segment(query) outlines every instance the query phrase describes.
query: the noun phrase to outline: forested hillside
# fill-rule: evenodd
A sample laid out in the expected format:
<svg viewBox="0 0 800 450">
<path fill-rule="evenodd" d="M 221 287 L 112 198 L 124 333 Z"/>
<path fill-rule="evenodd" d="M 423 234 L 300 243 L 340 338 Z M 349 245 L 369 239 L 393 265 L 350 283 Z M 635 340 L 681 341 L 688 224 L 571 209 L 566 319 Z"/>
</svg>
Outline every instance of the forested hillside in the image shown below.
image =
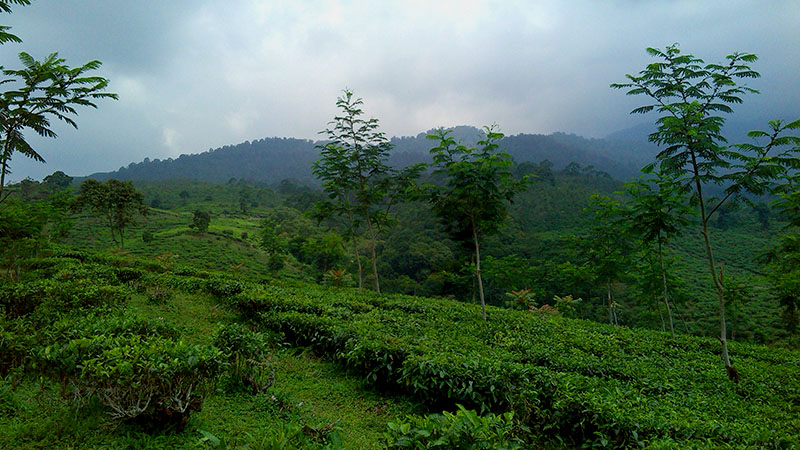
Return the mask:
<svg viewBox="0 0 800 450">
<path fill-rule="evenodd" d="M 255 140 L 210 150 L 197 154 L 185 154 L 173 159 L 147 159 L 138 163 L 132 163 L 113 172 L 95 173 L 87 177 L 102 180 L 113 178 L 128 180 L 149 180 L 190 179 L 213 182 L 225 182 L 232 178 L 270 184 L 286 179 L 295 179 L 305 183 L 317 183 L 311 171 L 311 164 L 319 158 L 319 152 L 314 146 L 320 143 L 301 139 L 273 137 Z M 627 179 L 635 175 L 653 151 L 653 146 L 640 136 L 633 141 L 617 140 L 587 139 L 574 135 L 556 133 L 551 135 L 531 134 L 520 134 L 504 138 L 500 143 L 517 162 L 550 160 L 558 170 L 572 162 L 594 166 L 596 170 L 604 171 L 619 179 Z M 430 142 L 425 138 L 426 132 L 414 137 L 396 137 L 391 139 L 393 149 L 389 157 L 389 163 L 395 167 L 403 167 L 414 163 L 431 161 L 429 154 Z M 455 127 L 455 136 L 467 143 L 480 140 L 481 131 L 476 127 Z"/>
</svg>

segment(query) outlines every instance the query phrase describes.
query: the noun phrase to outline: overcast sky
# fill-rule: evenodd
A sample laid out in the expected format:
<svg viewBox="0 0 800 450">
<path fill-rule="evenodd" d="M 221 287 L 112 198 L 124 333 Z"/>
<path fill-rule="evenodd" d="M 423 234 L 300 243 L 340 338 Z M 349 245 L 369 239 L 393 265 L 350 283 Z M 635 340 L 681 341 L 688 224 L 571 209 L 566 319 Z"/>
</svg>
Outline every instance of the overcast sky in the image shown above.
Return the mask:
<svg viewBox="0 0 800 450">
<path fill-rule="evenodd" d="M 1 65 L 18 68 L 16 53 L 26 50 L 39 60 L 55 50 L 73 66 L 95 58 L 104 62 L 98 74 L 111 79 L 110 90 L 119 94 L 119 101 L 100 100 L 98 110 L 80 110 L 78 131 L 58 125 L 59 139 L 30 138 L 48 164 L 35 163 L 17 154 L 11 162 L 12 182 L 28 176 L 36 179 L 60 169 L 73 176 L 112 170 L 147 157 L 163 159 L 271 136 L 315 138 L 336 112 L 335 101 L 345 86 L 364 99 L 366 113 L 379 119 L 383 131 L 390 135 L 414 135 L 437 126 L 499 124 L 505 134 L 569 132 L 596 138 L 652 119 L 627 114 L 644 100 L 608 88 L 610 83 L 623 81 L 625 73 L 636 73 L 651 61 L 643 49 L 678 42 L 683 50 L 712 62 L 720 62 L 734 50 L 757 53 L 760 59 L 754 66 L 763 77 L 750 83 L 763 93 L 748 97 L 735 116 L 753 119 L 757 126 L 768 118 L 798 119 L 800 111 L 800 0 L 711 0 L 435 1 L 114 0 L 34 0 L 33 4 L 0 16 L 0 24 L 10 25 L 25 43 L 0 46 Z"/>
</svg>

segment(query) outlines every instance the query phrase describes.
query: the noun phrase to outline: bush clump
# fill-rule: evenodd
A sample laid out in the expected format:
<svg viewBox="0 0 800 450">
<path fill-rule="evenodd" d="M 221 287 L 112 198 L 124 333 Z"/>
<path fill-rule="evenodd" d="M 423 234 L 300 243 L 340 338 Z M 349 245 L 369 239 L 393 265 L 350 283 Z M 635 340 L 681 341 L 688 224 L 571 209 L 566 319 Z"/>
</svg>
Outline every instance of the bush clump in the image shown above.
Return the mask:
<svg viewBox="0 0 800 450">
<path fill-rule="evenodd" d="M 254 394 L 265 392 L 274 382 L 274 371 L 268 351 L 268 343 L 265 335 L 251 330 L 245 326 L 237 323 L 233 323 L 220 328 L 214 338 L 214 345 L 222 351 L 226 357 L 229 365 L 230 387 L 242 387 Z"/>
<path fill-rule="evenodd" d="M 242 282 L 233 279 L 217 278 L 212 278 L 207 281 L 206 286 L 206 290 L 210 293 L 220 298 L 225 298 L 234 296 L 242 292 L 245 286 Z"/>
<path fill-rule="evenodd" d="M 30 315 L 35 312 L 43 320 L 59 313 L 65 313 L 81 309 L 106 308 L 123 305 L 129 298 L 129 293 L 124 287 L 97 284 L 89 280 L 80 279 L 66 282 L 57 282 L 50 280 L 40 280 L 9 285 L 0 288 L 0 307 L 8 319 Z"/>
<path fill-rule="evenodd" d="M 9 417 L 13 417 L 21 406 L 15 397 L 12 386 L 4 379 L 0 378 L 0 418 Z"/>
<path fill-rule="evenodd" d="M 473 410 L 469 410 L 458 404 L 458 410 L 455 414 L 447 412 L 419 417 L 410 416 L 397 422 L 390 422 L 387 426 L 389 431 L 384 434 L 384 445 L 390 449 L 462 449 L 466 450 L 479 449 L 499 449 L 510 450 L 523 448 L 524 442 L 513 434 L 514 426 L 513 413 L 505 413 L 501 415 L 489 414 L 481 417 Z"/>
<path fill-rule="evenodd" d="M 105 405 L 112 419 L 122 421 L 134 421 L 153 428 L 172 426 L 182 428 L 191 412 L 200 410 L 204 398 L 214 385 L 224 366 L 223 354 L 213 346 L 189 345 L 173 337 L 173 330 L 158 323 L 138 319 L 124 318 L 91 318 L 77 322 L 73 328 L 62 326 L 54 337 L 57 342 L 41 350 L 39 360 L 44 371 L 54 376 L 62 385 L 62 394 L 81 404 L 94 396 Z"/>
</svg>

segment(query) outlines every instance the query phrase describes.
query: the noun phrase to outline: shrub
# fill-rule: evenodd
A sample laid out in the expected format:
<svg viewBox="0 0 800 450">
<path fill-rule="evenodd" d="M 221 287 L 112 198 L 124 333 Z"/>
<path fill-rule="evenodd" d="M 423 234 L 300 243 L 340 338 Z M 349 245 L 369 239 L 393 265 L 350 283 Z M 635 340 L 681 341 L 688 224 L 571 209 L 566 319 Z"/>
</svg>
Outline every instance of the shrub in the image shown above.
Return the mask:
<svg viewBox="0 0 800 450">
<path fill-rule="evenodd" d="M 268 345 L 266 336 L 261 333 L 257 333 L 238 323 L 233 323 L 219 329 L 214 338 L 214 345 L 224 353 L 228 361 L 231 386 L 242 386 L 254 394 L 264 392 L 274 383 L 274 369 L 267 351 Z"/>
<path fill-rule="evenodd" d="M 167 337 L 148 335 L 146 331 L 129 326 L 107 334 L 69 339 L 46 347 L 41 352 L 40 357 L 48 371 L 54 374 L 62 385 L 62 393 L 67 394 L 80 403 L 95 395 L 106 407 L 114 420 L 135 420 L 150 427 L 183 426 L 191 413 L 200 409 L 205 396 L 213 386 L 223 366 L 222 352 L 212 346 L 193 346 Z M 88 334 L 90 327 L 77 330 L 77 334 Z"/>
<path fill-rule="evenodd" d="M 129 315 L 104 315 L 100 316 L 90 313 L 84 317 L 78 318 L 64 318 L 57 320 L 47 332 L 47 340 L 53 342 L 64 342 L 75 339 L 87 339 L 98 335 L 119 336 L 129 336 L 158 337 L 176 340 L 179 336 L 178 329 L 160 320 L 151 320 Z"/>
<path fill-rule="evenodd" d="M 417 449 L 462 449 L 466 450 L 479 449 L 519 449 L 523 447 L 524 442 L 513 434 L 514 425 L 512 412 L 499 415 L 489 414 L 481 417 L 473 410 L 469 410 L 458 404 L 458 410 L 455 414 L 447 412 L 421 417 L 410 416 L 397 422 L 390 422 L 387 426 L 389 431 L 384 434 L 384 445 L 390 449 L 412 448 Z"/>
<path fill-rule="evenodd" d="M 35 344 L 33 335 L 27 330 L 17 321 L 12 323 L 4 321 L 0 318 L 0 376 L 5 375 L 13 369 L 24 365 L 28 362 L 30 348 Z"/>
<path fill-rule="evenodd" d="M 329 286 L 335 287 L 339 287 L 348 286 L 352 284 L 351 276 L 343 269 L 329 269 L 323 276 L 323 283 Z"/>
<path fill-rule="evenodd" d="M 710 339 L 680 336 L 670 340 L 661 333 L 617 327 L 543 314 L 531 314 L 505 309 L 490 308 L 490 320 L 483 322 L 476 306 L 441 300 L 354 292 L 275 283 L 268 286 L 255 286 L 232 298 L 230 304 L 265 328 L 281 333 L 285 340 L 296 345 L 313 347 L 317 353 L 338 361 L 372 385 L 409 394 L 431 406 L 446 409 L 457 403 L 485 412 L 514 412 L 514 417 L 535 432 L 571 446 L 637 447 L 641 446 L 791 448 L 799 441 L 797 408 L 800 353 L 738 343 L 734 347 L 745 376 L 739 384 L 729 383 L 717 369 L 719 359 L 708 350 L 719 347 Z"/>
<path fill-rule="evenodd" d="M 148 243 L 154 241 L 154 237 L 153 233 L 148 231 L 144 231 L 142 234 L 142 238 L 143 242 Z"/>
<path fill-rule="evenodd" d="M 121 282 L 125 283 L 138 280 L 142 278 L 145 273 L 141 270 L 136 268 L 126 267 L 117 267 L 113 270 L 115 277 Z"/>
<path fill-rule="evenodd" d="M 12 284 L 8 285 L 0 286 L 0 305 L 3 309 L 4 315 L 9 318 L 14 318 L 24 316 L 33 312 L 43 301 L 48 292 L 54 289 L 58 284 L 50 280 L 40 280 L 32 282 Z"/>
<path fill-rule="evenodd" d="M 206 286 L 206 290 L 217 297 L 224 298 L 235 296 L 243 291 L 245 286 L 242 282 L 233 279 L 215 278 L 207 280 Z"/>
<path fill-rule="evenodd" d="M 7 285 L 0 288 L 0 306 L 8 318 L 14 318 L 32 315 L 35 311 L 34 320 L 46 321 L 55 314 L 95 308 L 108 308 L 122 305 L 129 299 L 129 292 L 121 286 L 112 286 L 97 284 L 89 280 L 79 279 L 65 282 L 58 282 L 51 280 L 40 280 Z"/>
</svg>

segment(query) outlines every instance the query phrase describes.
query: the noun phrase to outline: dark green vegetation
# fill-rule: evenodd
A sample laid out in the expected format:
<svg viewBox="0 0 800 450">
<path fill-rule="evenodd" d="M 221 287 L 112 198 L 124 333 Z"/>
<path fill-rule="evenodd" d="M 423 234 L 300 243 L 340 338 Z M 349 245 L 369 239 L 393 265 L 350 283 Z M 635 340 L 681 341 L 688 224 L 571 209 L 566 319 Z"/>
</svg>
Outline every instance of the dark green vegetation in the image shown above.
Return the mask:
<svg viewBox="0 0 800 450">
<path fill-rule="evenodd" d="M 441 437 L 453 448 L 467 448 L 483 440 L 540 446 L 543 441 L 568 445 L 699 447 L 790 447 L 798 443 L 800 355 L 796 352 L 734 342 L 730 344 L 742 381 L 730 384 L 718 367 L 718 344 L 716 340 L 617 327 L 553 315 L 488 307 L 487 321 L 481 320 L 478 306 L 437 299 L 389 295 L 276 281 L 261 283 L 134 258 L 41 248 L 36 256 L 17 261 L 18 282 L 4 284 L 0 296 L 3 312 L 2 329 L 3 413 L 0 417 L 0 446 L 17 448 L 60 445 L 193 446 L 199 442 L 262 446 L 288 439 L 313 447 L 342 442 L 351 448 L 419 441 L 434 449 L 424 430 Z M 411 410 L 405 397 L 421 402 L 416 411 L 456 411 L 456 404 L 480 412 L 397 420 Z M 278 342 L 309 350 L 347 370 L 346 374 L 305 354 L 297 355 L 275 346 Z M 138 413 L 142 398 L 153 395 L 151 406 Z M 188 399 L 177 395 L 190 385 L 197 386 Z M 514 413 L 501 419 L 488 413 Z M 123 421 L 111 430 L 102 424 Z"/>
<path fill-rule="evenodd" d="M 153 209 L 132 233 L 149 239 L 127 239 L 125 252 L 78 261 L 57 252 L 48 259 L 31 259 L 22 248 L 4 255 L 6 286 L 38 286 L 51 292 L 63 283 L 35 281 L 54 278 L 54 267 L 85 274 L 62 288 L 71 307 L 107 310 L 109 303 L 128 305 L 110 314 L 156 321 L 146 340 L 161 339 L 163 352 L 212 345 L 222 323 L 235 324 L 241 320 L 293 347 L 310 348 L 333 366 L 306 355 L 298 357 L 270 344 L 268 365 L 257 365 L 251 377 L 232 378 L 236 357 L 217 355 L 219 379 L 206 392 L 201 410 L 190 413 L 181 433 L 146 430 L 147 420 L 127 421 L 114 432 L 92 435 L 111 416 L 97 399 L 84 404 L 62 399 L 59 373 L 49 372 L 44 390 L 37 386 L 38 368 L 21 362 L 40 352 L 25 347 L 38 342 L 40 349 L 54 344 L 48 327 L 24 339 L 16 317 L 4 319 L 4 342 L 19 345 L 7 370 L 7 391 L 16 412 L 0 424 L 11 446 L 53 442 L 119 443 L 123 445 L 192 446 L 202 439 L 233 445 L 261 445 L 281 433 L 306 438 L 304 425 L 325 431 L 331 423 L 348 448 L 376 447 L 386 431 L 394 443 L 417 439 L 437 422 L 442 421 L 433 434 L 457 442 L 480 442 L 480 436 L 577 445 L 629 446 L 639 442 L 677 447 L 785 443 L 796 443 L 798 355 L 793 351 L 731 343 L 731 353 L 742 378 L 739 384 L 728 383 L 719 369 L 718 341 L 683 334 L 714 334 L 714 291 L 701 270 L 704 256 L 689 233 L 668 243 L 666 252 L 678 258 L 669 272 L 684 283 L 674 285 L 676 335 L 568 319 L 564 315 L 608 320 L 602 287 L 594 286 L 570 237 L 589 230 L 592 218 L 583 212 L 592 192 L 612 193 L 622 186 L 611 179 L 579 172 L 544 175 L 511 208 L 511 223 L 484 244 L 488 254 L 484 269 L 489 304 L 503 305 L 509 297 L 505 292 L 529 289 L 536 312 L 489 308 L 485 324 L 476 306 L 445 300 L 392 296 L 287 282 L 292 279 L 353 286 L 344 240 L 303 215 L 319 197 L 307 189 L 289 186 L 261 187 L 239 182 L 222 185 L 195 183 L 139 184 L 148 204 L 157 194 L 167 209 Z M 470 252 L 447 238 L 434 216 L 423 214 L 424 204 L 409 203 L 398 209 L 398 225 L 381 243 L 385 290 L 419 291 L 471 300 L 471 268 L 455 258 Z M 711 231 L 718 238 L 726 279 L 751 281 L 753 293 L 736 305 L 731 333 L 735 341 L 792 343 L 782 324 L 780 304 L 770 293 L 762 264 L 751 256 L 769 247 L 779 222 L 762 232 L 756 213 L 741 207 Z M 25 208 L 40 208 L 42 237 L 58 239 L 55 224 L 65 219 L 73 222 L 65 239 L 88 249 L 115 247 L 101 217 L 60 215 L 33 184 Z M 639 300 L 636 280 L 625 278 L 614 286 L 620 324 L 663 329 L 654 304 Z M 466 417 L 401 419 L 406 413 L 456 411 L 456 403 L 482 414 L 479 425 L 465 427 Z M 264 219 L 272 220 L 272 232 L 287 264 L 274 273 L 268 250 L 261 250 Z M 105 319 L 84 329 L 104 330 L 97 344 L 130 347 L 131 329 L 120 338 Z M 46 302 L 25 315 L 22 324 L 65 313 Z M 198 209 L 212 211 L 207 233 L 189 228 Z M 572 314 L 551 297 L 571 295 L 582 298 Z M 3 225 L 11 231 L 16 204 L 11 199 L 3 211 Z M 515 427 L 509 434 L 504 421 L 487 414 L 513 411 Z M 286 414 L 270 397 L 308 406 Z M 247 215 L 240 211 L 241 191 L 251 192 Z M 257 387 L 268 384 L 274 369 L 275 383 L 262 395 Z M 155 357 L 141 350 L 143 368 Z M 398 394 L 422 403 L 412 409 Z M 563 312 L 548 316 L 547 304 Z M 132 259 L 124 254 L 147 256 L 149 261 Z M 224 280 L 206 271 L 226 272 Z M 363 391 L 357 379 L 373 387 Z M 59 429 L 57 438 L 44 432 Z M 70 324 L 70 319 L 46 321 Z M 355 405 L 346 416 L 343 407 Z"/>
<path fill-rule="evenodd" d="M 761 75 L 748 65 L 758 60 L 755 54 L 737 53 L 726 56 L 726 64 L 707 64 L 701 59 L 689 54 L 682 54 L 676 44 L 663 51 L 649 47 L 648 53 L 659 60 L 649 65 L 637 76 L 627 75 L 628 83 L 612 84 L 612 87 L 628 89 L 628 95 L 645 95 L 650 103 L 635 109 L 633 113 L 656 111 L 661 116 L 656 120 L 657 130 L 649 136 L 651 141 L 665 147 L 657 156 L 658 169 L 666 176 L 673 177 L 667 186 L 673 186 L 673 193 L 682 193 L 696 202 L 700 223 L 700 229 L 711 275 L 718 299 L 719 337 L 722 347 L 722 358 L 729 377 L 736 382 L 739 376 L 731 362 L 727 346 L 726 292 L 721 273 L 715 263 L 709 229 L 709 222 L 717 211 L 729 200 L 736 200 L 748 194 L 763 195 L 779 192 L 800 166 L 800 160 L 797 153 L 800 148 L 800 138 L 784 134 L 800 128 L 800 120 L 786 124 L 778 120 L 769 122 L 770 131 L 754 131 L 747 134 L 755 141 L 730 147 L 721 131 L 726 119 L 721 115 L 732 113 L 731 105 L 742 103 L 743 94 L 758 92 L 743 83 L 743 79 L 757 78 Z M 724 194 L 718 199 L 705 198 L 704 191 L 710 183 L 724 186 Z"/>
<path fill-rule="evenodd" d="M 158 180 L 193 179 L 216 183 L 225 183 L 232 178 L 248 180 L 252 183 L 274 184 L 286 179 L 294 179 L 303 183 L 315 184 L 319 181 L 312 172 L 312 164 L 322 157 L 314 141 L 290 138 L 269 137 L 214 149 L 198 154 L 184 154 L 177 158 L 149 159 L 120 168 L 115 172 L 97 173 L 88 176 L 100 180 L 114 178 L 125 180 Z M 651 160 L 656 151 L 655 147 L 647 143 L 646 134 L 602 139 L 590 139 L 562 133 L 554 133 L 549 135 L 523 134 L 503 137 L 498 144 L 517 161 L 551 161 L 558 170 L 575 161 L 623 179 L 635 176 L 641 166 Z M 388 157 L 389 166 L 399 168 L 421 162 L 430 162 L 430 141 L 425 137 L 435 129 L 414 136 L 394 137 L 388 139 L 393 148 Z M 468 126 L 460 126 L 454 129 L 455 138 L 471 146 L 481 138 L 480 129 Z"/>
<path fill-rule="evenodd" d="M 670 340 L 666 334 L 573 320 L 555 315 L 526 313 L 505 309 L 491 309 L 486 323 L 480 319 L 476 306 L 422 298 L 386 296 L 320 289 L 308 286 L 252 285 L 227 300 L 259 326 L 279 332 L 292 344 L 313 346 L 320 354 L 334 359 L 382 390 L 410 393 L 435 408 L 451 408 L 455 402 L 485 412 L 513 411 L 515 417 L 535 435 L 545 435 L 569 444 L 595 444 L 626 447 L 644 445 L 702 446 L 705 440 L 711 448 L 723 445 L 782 447 L 799 443 L 797 378 L 800 373 L 798 353 L 744 344 L 732 344 L 742 376 L 740 384 L 726 382 L 725 372 L 718 370 L 719 351 L 716 340 L 681 336 Z"/>
</svg>

